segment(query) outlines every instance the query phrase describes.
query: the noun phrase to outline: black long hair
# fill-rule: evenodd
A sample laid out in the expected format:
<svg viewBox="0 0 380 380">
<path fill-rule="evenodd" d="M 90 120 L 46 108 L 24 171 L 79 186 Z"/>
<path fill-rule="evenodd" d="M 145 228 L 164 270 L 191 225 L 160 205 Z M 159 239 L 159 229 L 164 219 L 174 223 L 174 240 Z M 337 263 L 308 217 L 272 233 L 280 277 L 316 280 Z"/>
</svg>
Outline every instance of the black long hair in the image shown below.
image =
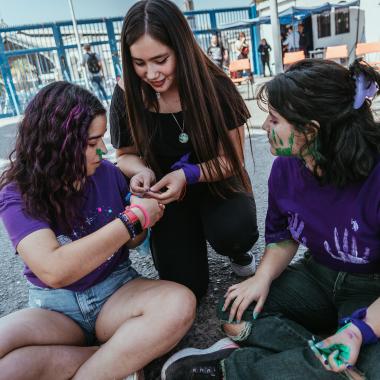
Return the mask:
<svg viewBox="0 0 380 380">
<path fill-rule="evenodd" d="M 315 163 L 314 174 L 322 184 L 332 184 L 340 187 L 366 178 L 380 158 L 380 123 L 376 122 L 370 107 L 372 102 L 367 98 L 359 109 L 353 109 L 354 98 L 356 93 L 356 83 L 355 78 L 362 73 L 369 81 L 374 81 L 380 86 L 380 75 L 371 67 L 360 59 L 355 60 L 349 69 L 332 61 L 315 59 L 305 59 L 294 64 L 284 73 L 278 75 L 259 90 L 259 104 L 267 103 L 289 122 L 299 132 L 305 135 L 306 144 L 301 148 L 301 152 L 312 152 Z M 318 125 L 312 121 L 317 121 Z"/>
<path fill-rule="evenodd" d="M 26 108 L 23 119 L 19 125 L 15 148 L 9 157 L 10 164 L 0 177 L 0 189 L 11 183 L 15 183 L 22 196 L 25 206 L 25 211 L 31 216 L 45 221 L 54 226 L 58 226 L 65 231 L 69 230 L 75 217 L 78 216 L 78 206 L 86 180 L 87 175 L 85 154 L 88 142 L 88 130 L 92 121 L 96 116 L 105 114 L 106 111 L 96 96 L 80 86 L 61 81 L 49 84 L 38 92 Z"/>
<path fill-rule="evenodd" d="M 168 0 L 143 0 L 137 2 L 128 12 L 124 20 L 121 36 L 121 43 L 124 86 L 125 90 L 127 115 L 134 142 L 139 152 L 149 165 L 156 171 L 160 171 L 152 154 L 151 141 L 154 132 L 148 128 L 148 124 L 154 124 L 152 117 L 145 109 L 149 108 L 159 112 L 159 107 L 156 95 L 153 89 L 136 75 L 131 58 L 130 46 L 145 34 L 149 34 L 152 38 L 159 41 L 173 50 L 176 56 L 176 75 L 180 99 L 186 125 L 191 126 L 188 131 L 193 145 L 196 157 L 199 162 L 206 162 L 206 172 L 210 176 L 215 173 L 222 178 L 222 168 L 220 164 L 210 165 L 207 161 L 219 155 L 219 147 L 221 146 L 227 160 L 227 169 L 240 179 L 243 186 L 237 186 L 230 183 L 210 183 L 211 188 L 221 195 L 225 189 L 236 191 L 244 189 L 248 190 L 250 186 L 248 178 L 230 138 L 225 117 L 225 109 L 233 118 L 230 122 L 237 126 L 240 120 L 245 120 L 249 117 L 249 113 L 243 100 L 234 85 L 224 72 L 211 62 L 198 45 L 184 15 L 174 3 Z"/>
</svg>

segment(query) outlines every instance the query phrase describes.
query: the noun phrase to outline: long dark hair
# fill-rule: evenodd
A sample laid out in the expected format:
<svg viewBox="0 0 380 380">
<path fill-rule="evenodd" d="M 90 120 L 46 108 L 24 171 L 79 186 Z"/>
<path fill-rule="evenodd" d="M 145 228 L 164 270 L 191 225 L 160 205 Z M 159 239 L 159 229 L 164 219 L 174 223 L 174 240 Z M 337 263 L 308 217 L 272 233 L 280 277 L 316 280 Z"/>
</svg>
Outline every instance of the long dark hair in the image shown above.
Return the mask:
<svg viewBox="0 0 380 380">
<path fill-rule="evenodd" d="M 228 134 L 228 130 L 223 107 L 227 109 L 227 114 L 231 114 L 234 119 L 228 121 L 237 126 L 240 120 L 244 120 L 250 115 L 244 102 L 233 84 L 223 71 L 215 66 L 199 47 L 185 18 L 176 5 L 168 0 L 143 0 L 136 3 L 128 12 L 124 20 L 121 37 L 121 43 L 124 85 L 126 96 L 127 116 L 135 144 L 139 152 L 150 166 L 156 171 L 160 171 L 152 154 L 151 141 L 154 131 L 148 129 L 147 124 L 154 124 L 152 115 L 146 112 L 146 108 L 153 109 L 159 113 L 159 107 L 155 91 L 137 76 L 133 67 L 130 50 L 130 46 L 145 34 L 149 34 L 152 38 L 159 41 L 172 49 L 176 56 L 176 75 L 180 99 L 186 125 L 191 126 L 188 131 L 193 145 L 197 160 L 201 162 L 206 162 L 206 171 L 209 176 L 215 173 L 222 178 L 222 168 L 220 164 L 210 165 L 207 161 L 218 156 L 218 143 L 222 147 L 227 161 L 227 169 L 240 179 L 241 184 L 233 185 L 229 182 L 218 182 L 210 184 L 211 188 L 221 195 L 225 189 L 235 191 L 248 190 L 250 186 L 248 177 L 242 166 Z"/>
<path fill-rule="evenodd" d="M 371 67 L 360 59 L 356 60 L 348 69 L 332 61 L 313 59 L 305 59 L 294 64 L 284 73 L 278 75 L 259 90 L 259 104 L 267 103 L 288 121 L 299 132 L 305 135 L 306 141 L 300 152 L 310 152 L 315 160 L 314 176 L 323 184 L 331 184 L 341 187 L 361 180 L 367 177 L 380 157 L 380 123 L 376 122 L 370 108 L 371 102 L 367 98 L 359 109 L 353 109 L 356 86 L 355 78 L 361 73 L 369 80 L 377 82 L 380 88 L 380 75 Z M 319 126 L 312 121 L 317 121 Z"/>
<path fill-rule="evenodd" d="M 0 177 L 0 189 L 11 183 L 16 184 L 22 196 L 25 206 L 25 211 L 31 216 L 45 221 L 66 231 L 71 227 L 73 220 L 78 214 L 78 206 L 87 177 L 85 151 L 86 151 L 89 126 L 95 117 L 106 112 L 99 100 L 92 94 L 83 88 L 66 82 L 55 82 L 41 89 L 27 107 L 22 121 L 19 126 L 15 149 L 9 156 L 10 164 Z"/>
</svg>

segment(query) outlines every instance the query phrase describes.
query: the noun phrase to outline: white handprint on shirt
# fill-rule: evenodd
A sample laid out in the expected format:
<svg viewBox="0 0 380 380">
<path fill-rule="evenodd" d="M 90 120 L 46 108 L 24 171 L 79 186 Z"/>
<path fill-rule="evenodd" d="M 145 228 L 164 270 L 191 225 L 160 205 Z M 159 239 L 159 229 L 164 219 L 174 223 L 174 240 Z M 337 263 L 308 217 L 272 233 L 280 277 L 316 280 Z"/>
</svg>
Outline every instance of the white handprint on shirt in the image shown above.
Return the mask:
<svg viewBox="0 0 380 380">
<path fill-rule="evenodd" d="M 359 256 L 355 235 L 351 237 L 351 248 L 349 242 L 349 233 L 347 229 L 344 230 L 343 240 L 342 242 L 343 244 L 341 249 L 339 238 L 339 234 L 336 227 L 334 229 L 334 238 L 336 251 L 337 255 L 333 253 L 328 242 L 324 240 L 324 248 L 333 258 L 341 261 L 346 262 L 357 264 L 365 264 L 369 263 L 368 258 L 370 254 L 370 248 L 366 247 L 363 255 Z"/>
<path fill-rule="evenodd" d="M 288 228 L 291 233 L 293 239 L 299 243 L 305 246 L 306 246 L 307 241 L 306 237 L 301 237 L 301 235 L 304 229 L 304 222 L 300 219 L 299 221 L 299 214 L 297 213 L 293 214 L 289 212 L 288 223 L 289 221 Z"/>
</svg>

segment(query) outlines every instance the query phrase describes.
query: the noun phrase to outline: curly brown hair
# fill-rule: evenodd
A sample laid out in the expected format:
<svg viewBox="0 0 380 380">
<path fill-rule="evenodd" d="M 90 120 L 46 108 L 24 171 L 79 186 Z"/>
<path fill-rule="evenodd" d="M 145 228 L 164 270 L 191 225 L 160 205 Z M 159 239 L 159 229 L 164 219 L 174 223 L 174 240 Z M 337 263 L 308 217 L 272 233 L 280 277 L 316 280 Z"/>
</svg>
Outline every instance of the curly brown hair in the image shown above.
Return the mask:
<svg viewBox="0 0 380 380">
<path fill-rule="evenodd" d="M 87 179 L 85 150 L 87 146 L 88 130 L 92 121 L 96 116 L 105 114 L 105 110 L 100 101 L 90 92 L 79 86 L 62 81 L 50 84 L 39 91 L 26 108 L 24 117 L 19 126 L 15 148 L 9 156 L 10 164 L 0 177 L 0 189 L 11 183 L 16 184 L 25 204 L 25 210 L 30 216 L 42 220 L 65 231 L 70 230 L 74 218 L 78 216 L 78 206 L 82 198 L 84 187 Z"/>
</svg>

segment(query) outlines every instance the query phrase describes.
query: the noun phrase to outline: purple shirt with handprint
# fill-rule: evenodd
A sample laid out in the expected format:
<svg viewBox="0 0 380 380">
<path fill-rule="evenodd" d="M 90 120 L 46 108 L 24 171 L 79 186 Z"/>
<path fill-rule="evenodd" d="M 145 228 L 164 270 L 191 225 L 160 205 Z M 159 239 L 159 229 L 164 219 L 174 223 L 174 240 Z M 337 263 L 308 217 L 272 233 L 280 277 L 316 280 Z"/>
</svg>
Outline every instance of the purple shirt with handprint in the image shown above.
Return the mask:
<svg viewBox="0 0 380 380">
<path fill-rule="evenodd" d="M 364 181 L 340 188 L 329 185 L 321 186 L 316 179 L 299 158 L 293 157 L 277 157 L 273 164 L 268 183 L 269 190 L 265 237 L 267 244 L 280 242 L 284 240 L 293 239 L 309 249 L 316 260 L 334 270 L 355 273 L 376 273 L 380 271 L 380 161 L 375 167 L 368 178 Z"/>
</svg>

